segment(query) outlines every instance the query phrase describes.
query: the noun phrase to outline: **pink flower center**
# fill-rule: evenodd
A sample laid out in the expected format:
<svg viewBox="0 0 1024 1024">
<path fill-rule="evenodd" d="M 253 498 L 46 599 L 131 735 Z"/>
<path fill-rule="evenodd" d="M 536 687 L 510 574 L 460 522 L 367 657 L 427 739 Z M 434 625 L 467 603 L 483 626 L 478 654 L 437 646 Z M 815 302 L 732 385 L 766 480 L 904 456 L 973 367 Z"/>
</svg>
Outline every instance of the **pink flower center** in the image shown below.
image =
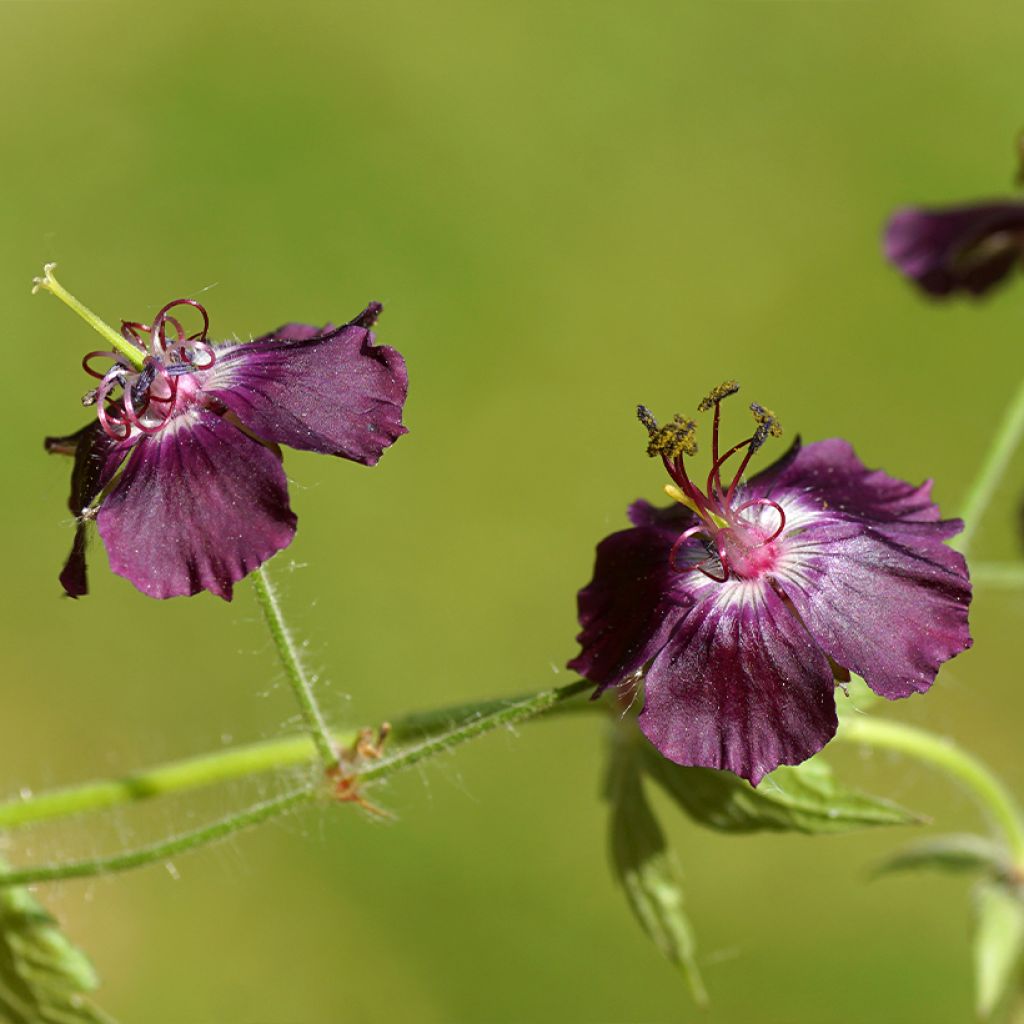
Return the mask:
<svg viewBox="0 0 1024 1024">
<path fill-rule="evenodd" d="M 145 434 L 158 434 L 172 419 L 197 401 L 200 388 L 194 373 L 212 368 L 216 360 L 213 348 L 207 341 L 209 319 L 205 308 L 194 299 L 177 299 L 167 304 L 158 312 L 151 325 L 130 321 L 122 321 L 121 335 L 145 355 L 142 370 L 137 370 L 123 354 L 112 351 L 92 351 L 83 358 L 83 368 L 100 382 L 96 389 L 84 397 L 83 404 L 96 404 L 98 418 L 105 433 L 114 440 L 125 440 L 135 431 Z M 170 315 L 170 310 L 182 304 L 198 310 L 204 321 L 200 331 L 187 335 L 181 321 Z M 92 367 L 92 361 L 100 357 L 113 359 L 113 364 L 104 373 Z"/>
<path fill-rule="evenodd" d="M 698 571 L 718 582 L 724 582 L 732 576 L 753 580 L 771 571 L 780 557 L 777 541 L 786 528 L 786 515 L 780 503 L 764 498 L 742 502 L 737 490 L 751 458 L 769 436 L 781 436 L 781 429 L 772 414 L 756 404 L 751 405 L 757 425 L 752 435 L 720 454 L 719 434 L 721 401 L 739 389 L 737 384 L 729 382 L 717 389 L 700 404 L 701 411 L 714 409 L 711 468 L 703 488 L 689 478 L 684 458 L 696 453 L 694 422 L 677 416 L 672 423 L 659 429 L 650 413 L 641 406 L 640 417 L 650 433 L 649 455 L 660 454 L 674 485 L 666 488 L 670 495 L 693 512 L 698 520 L 677 538 L 669 553 L 669 565 L 676 572 Z M 684 549 L 693 554 L 695 547 L 699 553 L 714 552 L 706 558 L 695 561 L 683 559 Z M 742 452 L 742 456 L 732 475 L 723 477 L 723 469 Z"/>
</svg>

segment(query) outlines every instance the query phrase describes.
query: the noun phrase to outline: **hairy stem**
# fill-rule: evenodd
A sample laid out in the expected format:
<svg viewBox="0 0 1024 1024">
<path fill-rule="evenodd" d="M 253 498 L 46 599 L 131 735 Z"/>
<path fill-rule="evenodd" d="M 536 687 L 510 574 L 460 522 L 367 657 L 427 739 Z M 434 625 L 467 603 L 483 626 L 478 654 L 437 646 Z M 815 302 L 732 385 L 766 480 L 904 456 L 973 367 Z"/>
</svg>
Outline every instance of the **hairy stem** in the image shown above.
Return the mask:
<svg viewBox="0 0 1024 1024">
<path fill-rule="evenodd" d="M 1022 381 L 1004 416 L 994 439 L 963 503 L 961 515 L 965 523 L 964 531 L 950 543 L 963 553 L 967 553 L 981 520 L 990 504 L 1024 432 L 1024 381 Z"/>
<path fill-rule="evenodd" d="M 1024 867 L 1024 821 L 1020 808 L 1007 788 L 978 758 L 959 747 L 950 739 L 936 735 L 914 726 L 867 716 L 843 718 L 836 739 L 899 752 L 943 770 L 970 793 L 1003 833 L 1015 865 Z"/>
<path fill-rule="evenodd" d="M 211 785 L 218 782 L 304 764 L 315 766 L 319 760 L 311 737 L 304 735 L 240 747 L 160 766 L 122 779 L 93 782 L 0 805 L 0 827 L 9 828 Z M 502 726 L 508 726 L 560 708 L 569 699 L 593 687 L 583 680 L 518 698 L 469 704 L 416 714 L 397 721 L 392 728 L 392 742 L 408 744 L 380 760 L 361 763 L 355 770 L 360 784 L 370 784 Z M 159 861 L 214 841 L 330 794 L 319 780 L 286 794 L 255 805 L 196 830 L 109 856 L 0 872 L 0 885 L 24 884 L 113 873 Z M 357 734 L 338 737 L 339 745 L 351 744 Z"/>
<path fill-rule="evenodd" d="M 303 716 L 305 723 L 322 763 L 328 768 L 338 762 L 338 754 L 325 720 L 314 695 L 311 682 L 307 676 L 289 628 L 283 617 L 276 590 L 264 566 L 260 566 L 252 575 L 256 596 L 269 632 Z"/>
<path fill-rule="evenodd" d="M 53 273 L 56 263 L 49 263 L 44 266 L 43 275 L 33 280 L 33 293 L 43 290 L 55 296 L 82 318 L 132 364 L 138 371 L 143 368 L 145 355 L 139 348 L 128 341 L 63 287 L 56 279 Z"/>
</svg>

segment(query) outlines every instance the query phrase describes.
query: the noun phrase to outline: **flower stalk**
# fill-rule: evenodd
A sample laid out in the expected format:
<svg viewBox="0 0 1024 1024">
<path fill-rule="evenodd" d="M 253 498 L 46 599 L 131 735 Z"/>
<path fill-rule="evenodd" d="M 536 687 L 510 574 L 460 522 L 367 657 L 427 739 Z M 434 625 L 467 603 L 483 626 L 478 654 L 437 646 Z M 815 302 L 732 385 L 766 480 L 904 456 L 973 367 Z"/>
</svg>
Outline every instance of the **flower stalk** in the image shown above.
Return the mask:
<svg viewBox="0 0 1024 1024">
<path fill-rule="evenodd" d="M 912 725 L 868 716 L 858 716 L 843 719 L 835 740 L 899 752 L 945 772 L 969 792 L 1003 833 L 1015 866 L 1024 870 L 1024 817 L 1019 805 L 1006 787 L 981 760 L 964 750 L 949 738 L 936 735 Z"/>
<path fill-rule="evenodd" d="M 961 515 L 965 524 L 963 532 L 951 544 L 966 555 L 982 519 L 993 499 L 1024 433 L 1024 378 L 1004 415 L 994 439 L 964 501 Z"/>
<path fill-rule="evenodd" d="M 334 766 L 338 760 L 338 750 L 335 746 L 323 715 L 313 691 L 312 683 L 305 670 L 291 632 L 283 616 L 276 590 L 264 566 L 260 566 L 252 575 L 256 597 L 272 640 L 300 708 L 305 723 L 320 759 L 325 767 Z"/>
</svg>

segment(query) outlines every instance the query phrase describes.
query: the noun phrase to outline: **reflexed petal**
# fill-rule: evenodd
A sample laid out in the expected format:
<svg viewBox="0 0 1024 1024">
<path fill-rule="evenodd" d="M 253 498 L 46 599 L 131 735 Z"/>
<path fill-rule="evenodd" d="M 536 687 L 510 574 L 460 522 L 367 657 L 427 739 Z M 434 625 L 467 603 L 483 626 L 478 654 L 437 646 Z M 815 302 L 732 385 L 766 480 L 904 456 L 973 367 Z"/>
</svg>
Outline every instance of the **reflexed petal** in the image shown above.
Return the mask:
<svg viewBox="0 0 1024 1024">
<path fill-rule="evenodd" d="M 68 506 L 78 521 L 71 551 L 59 577 L 66 594 L 74 599 L 88 593 L 86 561 L 86 521 L 83 514 L 111 480 L 135 441 L 119 442 L 112 439 L 102 430 L 98 421 L 94 421 L 68 437 L 47 437 L 44 442 L 47 451 L 62 454 L 75 454 Z"/>
<path fill-rule="evenodd" d="M 1008 274 L 1022 253 L 1021 232 L 1024 228 L 1024 203 L 995 202 L 939 209 L 907 208 L 896 212 L 889 221 L 885 233 L 885 253 L 890 261 L 931 295 L 942 296 L 960 290 L 981 295 Z"/>
<path fill-rule="evenodd" d="M 818 644 L 839 664 L 864 678 L 870 687 L 885 698 L 894 699 L 929 689 L 941 664 L 969 647 L 968 609 L 971 593 L 964 557 L 941 543 L 924 543 L 917 534 L 901 545 L 894 526 L 881 530 L 825 513 L 809 518 L 800 533 L 784 541 L 785 557 L 774 575 Z M 946 524 L 933 523 L 930 527 L 939 532 Z M 924 524 L 907 524 L 924 531 Z"/>
<path fill-rule="evenodd" d="M 372 306 L 353 323 L 338 329 L 289 323 L 273 334 L 249 343 L 217 349 L 217 363 L 202 379 L 203 391 L 220 399 L 248 429 L 263 439 L 301 449 L 337 455 L 369 465 L 375 464 L 385 448 L 407 431 L 400 421 L 407 390 L 407 373 L 403 357 L 391 347 L 373 345 L 373 334 L 361 324 L 372 322 L 379 310 Z"/>
<path fill-rule="evenodd" d="M 286 479 L 278 456 L 215 414 L 196 408 L 175 418 L 161 433 L 140 440 L 116 485 L 101 506 L 97 522 L 113 570 L 150 596 L 160 598 L 192 594 L 204 589 L 230 600 L 234 584 L 292 541 L 296 520 L 288 505 Z"/>
<path fill-rule="evenodd" d="M 825 655 L 767 583 L 733 581 L 723 585 L 708 582 L 700 587 L 700 600 L 678 624 L 663 651 L 656 657 L 646 676 L 644 707 L 638 719 L 643 732 L 664 756 L 677 763 L 729 770 L 756 785 L 763 776 L 781 764 L 797 764 L 820 750 L 834 734 L 837 725 L 832 671 Z"/>
<path fill-rule="evenodd" d="M 639 526 L 608 536 L 598 546 L 593 581 L 578 594 L 579 619 L 583 628 L 578 637 L 582 650 L 568 667 L 604 688 L 620 682 L 642 667 L 659 652 L 693 600 L 688 594 L 695 575 L 673 572 L 669 566 L 669 553 L 677 537 L 696 520 L 679 506 L 662 512 L 643 502 L 637 502 L 630 508 L 630 517 Z"/>
</svg>

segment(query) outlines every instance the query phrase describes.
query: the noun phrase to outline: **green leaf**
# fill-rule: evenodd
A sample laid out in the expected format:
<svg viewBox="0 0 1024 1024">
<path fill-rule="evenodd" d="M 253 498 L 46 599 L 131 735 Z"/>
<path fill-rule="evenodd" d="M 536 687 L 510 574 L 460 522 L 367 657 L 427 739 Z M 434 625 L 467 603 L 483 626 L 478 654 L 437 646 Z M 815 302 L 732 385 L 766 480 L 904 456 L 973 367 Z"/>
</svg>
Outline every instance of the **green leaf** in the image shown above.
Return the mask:
<svg viewBox="0 0 1024 1024">
<path fill-rule="evenodd" d="M 711 769 L 679 766 L 662 757 L 654 748 L 644 747 L 646 769 L 691 818 L 709 828 L 734 833 L 761 831 L 794 831 L 813 834 L 841 832 L 868 826 L 919 823 L 921 819 L 888 800 L 867 795 L 847 788 L 836 780 L 827 764 L 818 756 L 797 766 L 783 766 L 766 776 L 757 788 L 729 772 Z"/>
<path fill-rule="evenodd" d="M 952 834 L 933 838 L 907 845 L 880 863 L 875 869 L 874 874 L 879 875 L 898 871 L 932 867 L 952 872 L 985 871 L 997 878 L 1006 877 L 1010 870 L 1010 861 L 1005 848 L 994 840 L 974 834 Z"/>
<path fill-rule="evenodd" d="M 610 851 L 613 868 L 637 920 L 665 957 L 680 968 L 697 1003 L 705 1006 L 707 995 L 695 959 L 695 939 L 692 927 L 683 909 L 683 892 L 679 867 L 666 842 L 643 791 L 641 764 L 635 743 L 621 742 L 613 750 L 605 794 L 611 805 L 610 832 Z"/>
<path fill-rule="evenodd" d="M 976 991 L 975 1009 L 982 1022 L 988 1020 L 1019 981 L 1024 953 L 1024 903 L 1019 892 L 1002 882 L 987 881 L 978 885 L 975 891 L 974 912 L 975 917 L 974 956 Z"/>
<path fill-rule="evenodd" d="M 0 888 L 0 1019 L 7 1024 L 113 1024 L 113 1020 L 85 1001 L 83 994 L 97 988 L 98 979 L 86 956 L 65 937 L 54 920 L 25 888 Z"/>
</svg>

